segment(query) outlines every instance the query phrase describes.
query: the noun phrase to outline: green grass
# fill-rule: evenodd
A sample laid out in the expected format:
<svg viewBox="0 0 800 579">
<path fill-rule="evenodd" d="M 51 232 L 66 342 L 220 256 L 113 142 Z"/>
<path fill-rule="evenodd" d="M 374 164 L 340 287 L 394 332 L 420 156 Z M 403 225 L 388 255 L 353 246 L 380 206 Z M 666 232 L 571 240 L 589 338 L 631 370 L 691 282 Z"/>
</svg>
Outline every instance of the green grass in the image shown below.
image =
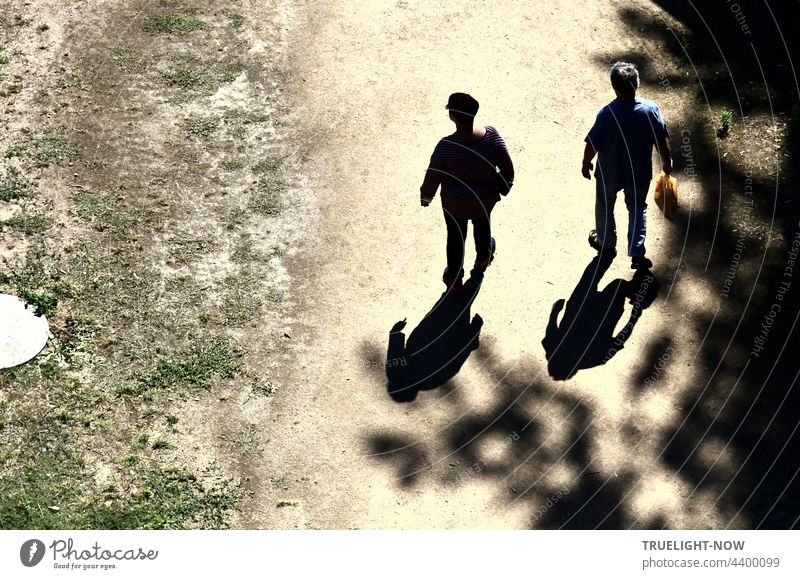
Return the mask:
<svg viewBox="0 0 800 579">
<path fill-rule="evenodd" d="M 127 227 L 132 224 L 130 216 L 120 210 L 119 204 L 116 199 L 80 188 L 72 190 L 70 197 L 72 204 L 72 213 L 98 232 L 115 228 L 119 229 Z"/>
<path fill-rule="evenodd" d="M 242 27 L 244 22 L 244 17 L 240 14 L 232 12 L 227 14 L 227 18 L 228 17 L 233 28 L 238 29 Z"/>
<path fill-rule="evenodd" d="M 157 439 L 152 445 L 152 450 L 168 450 L 174 448 L 172 444 L 166 440 L 162 439 Z"/>
<path fill-rule="evenodd" d="M 260 177 L 251 190 L 251 195 L 248 207 L 255 214 L 268 217 L 278 215 L 282 210 L 282 206 L 280 195 L 285 189 L 285 183 L 281 180 L 276 178 L 272 175 Z"/>
<path fill-rule="evenodd" d="M 35 308 L 35 315 L 40 316 L 42 315 L 49 316 L 53 313 L 58 303 L 58 297 L 45 291 L 36 291 L 27 289 L 23 287 L 18 288 L 19 297 L 27 303 Z"/>
<path fill-rule="evenodd" d="M 262 259 L 260 252 L 256 248 L 251 236 L 242 234 L 233 246 L 231 251 L 230 260 L 234 263 L 240 264 L 242 265 L 258 261 Z"/>
<path fill-rule="evenodd" d="M 33 187 L 31 182 L 25 179 L 17 168 L 10 166 L 0 180 L 0 201 L 12 201 L 29 195 Z"/>
<path fill-rule="evenodd" d="M 225 171 L 232 172 L 242 169 L 246 165 L 242 159 L 237 158 L 235 159 L 228 159 L 221 161 L 220 165 Z"/>
<path fill-rule="evenodd" d="M 96 488 L 89 482 L 92 478 L 85 465 L 78 457 L 61 446 L 52 451 L 39 453 L 35 462 L 15 474 L 0 479 L 0 529 L 132 529 L 165 530 L 197 528 L 223 528 L 227 526 L 227 517 L 241 499 L 242 491 L 227 479 L 214 486 L 205 486 L 193 475 L 182 469 L 152 467 L 148 469 L 141 468 L 137 457 L 127 457 L 123 462 L 127 471 L 124 491 L 113 484 L 103 489 Z"/>
<path fill-rule="evenodd" d="M 208 86 L 210 82 L 210 76 L 206 70 L 180 64 L 176 67 L 161 73 L 161 77 L 166 85 L 183 89 L 198 89 Z"/>
<path fill-rule="evenodd" d="M 243 63 L 237 60 L 232 62 L 224 63 L 220 64 L 221 72 L 221 77 L 220 79 L 222 83 L 229 83 L 234 81 L 245 69 L 245 67 Z"/>
<path fill-rule="evenodd" d="M 9 218 L 0 222 L 0 231 L 5 227 L 16 229 L 28 235 L 33 235 L 46 231 L 51 225 L 51 220 L 46 214 L 30 213 L 26 211 L 18 211 Z"/>
<path fill-rule="evenodd" d="M 242 108 L 237 107 L 228 109 L 223 113 L 223 118 L 227 125 L 242 125 L 257 124 L 267 122 L 270 117 L 268 114 L 257 111 L 252 111 Z"/>
<path fill-rule="evenodd" d="M 76 150 L 63 138 L 56 136 L 45 136 L 33 141 L 32 148 L 28 153 L 31 155 L 34 167 L 39 168 L 44 168 L 54 164 L 60 164 L 77 160 L 79 156 Z"/>
<path fill-rule="evenodd" d="M 237 274 L 228 276 L 223 283 L 223 301 L 220 309 L 223 316 L 225 325 L 233 327 L 239 327 L 258 318 L 261 314 L 263 302 L 260 295 L 260 279 L 256 272 L 250 269 L 243 269 Z"/>
<path fill-rule="evenodd" d="M 188 100 L 197 95 L 193 93 L 211 94 L 223 84 L 231 82 L 244 70 L 244 66 L 238 59 L 232 62 L 216 60 L 189 54 L 176 54 L 171 57 L 160 67 L 158 73 L 162 84 L 174 88 L 178 88 L 191 93 L 179 95 L 181 100 Z"/>
<path fill-rule="evenodd" d="M 270 156 L 253 165 L 252 170 L 254 173 L 262 175 L 274 175 L 280 168 L 282 164 L 282 159 Z"/>
<path fill-rule="evenodd" d="M 220 118 L 213 116 L 189 118 L 180 123 L 189 139 L 198 138 L 208 138 L 218 129 L 220 122 Z"/>
<path fill-rule="evenodd" d="M 196 260 L 214 250 L 214 240 L 209 237 L 190 237 L 184 233 L 180 233 L 169 239 L 169 254 L 172 260 L 179 264 L 186 265 Z"/>
<path fill-rule="evenodd" d="M 186 35 L 196 30 L 207 28 L 207 24 L 201 20 L 192 15 L 182 14 L 170 14 L 168 15 L 152 16 L 144 27 L 147 32 L 156 33 Z"/>
<path fill-rule="evenodd" d="M 193 344 L 189 350 L 179 355 L 163 357 L 155 365 L 152 369 L 142 374 L 139 379 L 139 386 L 145 390 L 164 389 L 180 386 L 209 387 L 212 380 L 216 377 L 231 378 L 241 371 L 242 364 L 241 360 L 242 352 L 232 345 L 228 339 L 223 337 L 216 337 L 211 339 L 202 339 Z"/>
<path fill-rule="evenodd" d="M 114 62 L 122 71 L 132 73 L 143 71 L 146 67 L 146 60 L 141 56 L 131 47 L 123 44 L 119 44 L 111 47 L 110 49 Z"/>
<path fill-rule="evenodd" d="M 149 443 L 149 435 L 145 434 L 141 434 L 136 440 L 133 445 L 133 449 L 141 449 L 147 447 Z"/>
<path fill-rule="evenodd" d="M 0 90 L 0 97 L 4 98 L 10 96 L 20 93 L 23 88 L 21 84 L 17 83 L 12 83 L 7 85 L 4 89 Z"/>
</svg>

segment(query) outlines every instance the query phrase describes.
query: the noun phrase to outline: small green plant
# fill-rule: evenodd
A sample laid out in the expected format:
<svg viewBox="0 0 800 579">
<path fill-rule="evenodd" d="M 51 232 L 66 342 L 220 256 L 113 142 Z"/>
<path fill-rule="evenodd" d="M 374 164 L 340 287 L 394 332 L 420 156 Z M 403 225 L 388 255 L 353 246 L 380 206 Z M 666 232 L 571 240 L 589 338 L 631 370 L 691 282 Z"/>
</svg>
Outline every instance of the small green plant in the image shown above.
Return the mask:
<svg viewBox="0 0 800 579">
<path fill-rule="evenodd" d="M 37 291 L 28 289 L 24 287 L 18 287 L 16 292 L 25 303 L 34 308 L 34 313 L 38 316 L 48 316 L 54 312 L 58 303 L 58 298 L 51 294 L 43 291 Z"/>
<path fill-rule="evenodd" d="M 126 72 L 138 72 L 143 70 L 145 66 L 145 59 L 139 55 L 130 47 L 126 45 L 119 44 L 111 47 L 110 50 L 115 64 L 122 70 Z"/>
<path fill-rule="evenodd" d="M 276 504 L 276 508 L 294 507 L 298 507 L 299 506 L 299 502 L 295 501 L 280 501 Z"/>
<path fill-rule="evenodd" d="M 8 64 L 9 62 L 9 57 L 3 54 L 0 54 L 0 65 Z"/>
<path fill-rule="evenodd" d="M 234 61 L 234 62 L 226 64 L 222 68 L 222 72 L 221 81 L 224 83 L 228 83 L 232 82 L 245 70 L 245 66 L 239 61 Z"/>
<path fill-rule="evenodd" d="M 267 397 L 272 397 L 277 390 L 275 385 L 271 382 L 260 378 L 254 378 L 251 384 L 252 390 L 255 394 Z"/>
<path fill-rule="evenodd" d="M 175 14 L 151 17 L 145 27 L 145 31 L 153 33 L 175 34 L 184 35 L 199 29 L 206 28 L 206 23 L 191 15 Z"/>
<path fill-rule="evenodd" d="M 21 231 L 27 235 L 32 235 L 43 232 L 49 228 L 51 224 L 50 218 L 46 214 L 31 213 L 24 211 L 19 211 L 7 219 L 0 222 L 0 231 L 4 227 L 10 227 Z"/>
<path fill-rule="evenodd" d="M 233 28 L 238 29 L 242 27 L 244 21 L 244 17 L 240 14 L 236 13 L 228 13 L 227 15 Z"/>
<path fill-rule="evenodd" d="M 13 83 L 8 85 L 2 90 L 0 90 L 0 97 L 6 97 L 14 95 L 20 93 L 22 89 L 22 85 L 18 83 Z"/>
<path fill-rule="evenodd" d="M 152 450 L 166 450 L 174 448 L 172 444 L 167 441 L 163 439 L 157 439 L 152 445 Z"/>
<path fill-rule="evenodd" d="M 14 167 L 9 167 L 6 171 L 4 176 L 0 180 L 0 201 L 12 201 L 28 195 L 32 189 L 32 183 L 23 178 L 19 170 Z"/>
<path fill-rule="evenodd" d="M 717 136 L 720 138 L 725 138 L 729 134 L 730 128 L 733 118 L 732 112 L 728 110 L 720 111 L 719 118 L 720 126 L 717 131 Z"/>
<path fill-rule="evenodd" d="M 36 30 L 39 32 L 44 32 L 48 30 L 50 28 L 48 24 L 44 23 L 37 26 Z"/>
<path fill-rule="evenodd" d="M 185 119 L 182 123 L 182 125 L 189 139 L 200 137 L 198 138 L 207 138 L 215 132 L 219 126 L 220 121 L 219 117 L 210 116 Z"/>
</svg>

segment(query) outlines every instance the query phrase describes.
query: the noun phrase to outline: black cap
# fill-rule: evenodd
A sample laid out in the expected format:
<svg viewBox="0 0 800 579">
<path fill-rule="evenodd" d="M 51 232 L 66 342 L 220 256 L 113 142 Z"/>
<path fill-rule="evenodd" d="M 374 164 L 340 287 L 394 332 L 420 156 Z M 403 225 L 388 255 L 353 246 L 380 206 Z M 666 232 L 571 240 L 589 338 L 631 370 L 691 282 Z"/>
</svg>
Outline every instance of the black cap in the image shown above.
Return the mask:
<svg viewBox="0 0 800 579">
<path fill-rule="evenodd" d="M 454 112 L 461 113 L 473 117 L 477 114 L 479 107 L 479 102 L 467 93 L 454 93 L 450 95 L 446 108 Z"/>
</svg>

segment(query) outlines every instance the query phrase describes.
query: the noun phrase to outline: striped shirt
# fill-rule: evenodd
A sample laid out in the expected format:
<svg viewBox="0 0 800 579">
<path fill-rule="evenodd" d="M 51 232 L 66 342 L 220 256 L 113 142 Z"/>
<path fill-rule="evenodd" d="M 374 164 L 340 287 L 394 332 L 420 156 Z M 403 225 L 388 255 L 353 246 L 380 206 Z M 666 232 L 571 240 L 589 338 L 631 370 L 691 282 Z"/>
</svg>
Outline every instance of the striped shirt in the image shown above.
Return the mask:
<svg viewBox="0 0 800 579">
<path fill-rule="evenodd" d="M 442 203 L 444 208 L 458 218 L 474 218 L 488 213 L 500 198 L 496 184 L 496 166 L 500 168 L 506 181 L 513 181 L 514 169 L 505 142 L 494 127 L 486 126 L 484 136 L 480 139 L 467 142 L 458 142 L 449 137 L 442 138 L 434 149 L 421 191 L 422 198 L 433 198 L 439 185 L 442 187 Z"/>
</svg>

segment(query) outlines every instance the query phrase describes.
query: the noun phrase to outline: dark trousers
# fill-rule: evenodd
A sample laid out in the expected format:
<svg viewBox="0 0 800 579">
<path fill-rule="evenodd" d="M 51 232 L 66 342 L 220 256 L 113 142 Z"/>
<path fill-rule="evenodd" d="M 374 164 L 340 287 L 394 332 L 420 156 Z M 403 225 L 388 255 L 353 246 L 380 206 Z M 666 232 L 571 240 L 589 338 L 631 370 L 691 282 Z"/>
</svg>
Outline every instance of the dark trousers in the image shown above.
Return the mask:
<svg viewBox="0 0 800 579">
<path fill-rule="evenodd" d="M 490 218 L 489 213 L 481 217 L 469 220 L 455 218 L 445 210 L 444 215 L 447 228 L 447 244 L 446 248 L 448 273 L 451 278 L 456 279 L 463 277 L 463 267 L 468 220 L 473 222 L 473 234 L 476 250 L 476 261 L 484 261 L 489 258 L 491 242 Z"/>
</svg>

